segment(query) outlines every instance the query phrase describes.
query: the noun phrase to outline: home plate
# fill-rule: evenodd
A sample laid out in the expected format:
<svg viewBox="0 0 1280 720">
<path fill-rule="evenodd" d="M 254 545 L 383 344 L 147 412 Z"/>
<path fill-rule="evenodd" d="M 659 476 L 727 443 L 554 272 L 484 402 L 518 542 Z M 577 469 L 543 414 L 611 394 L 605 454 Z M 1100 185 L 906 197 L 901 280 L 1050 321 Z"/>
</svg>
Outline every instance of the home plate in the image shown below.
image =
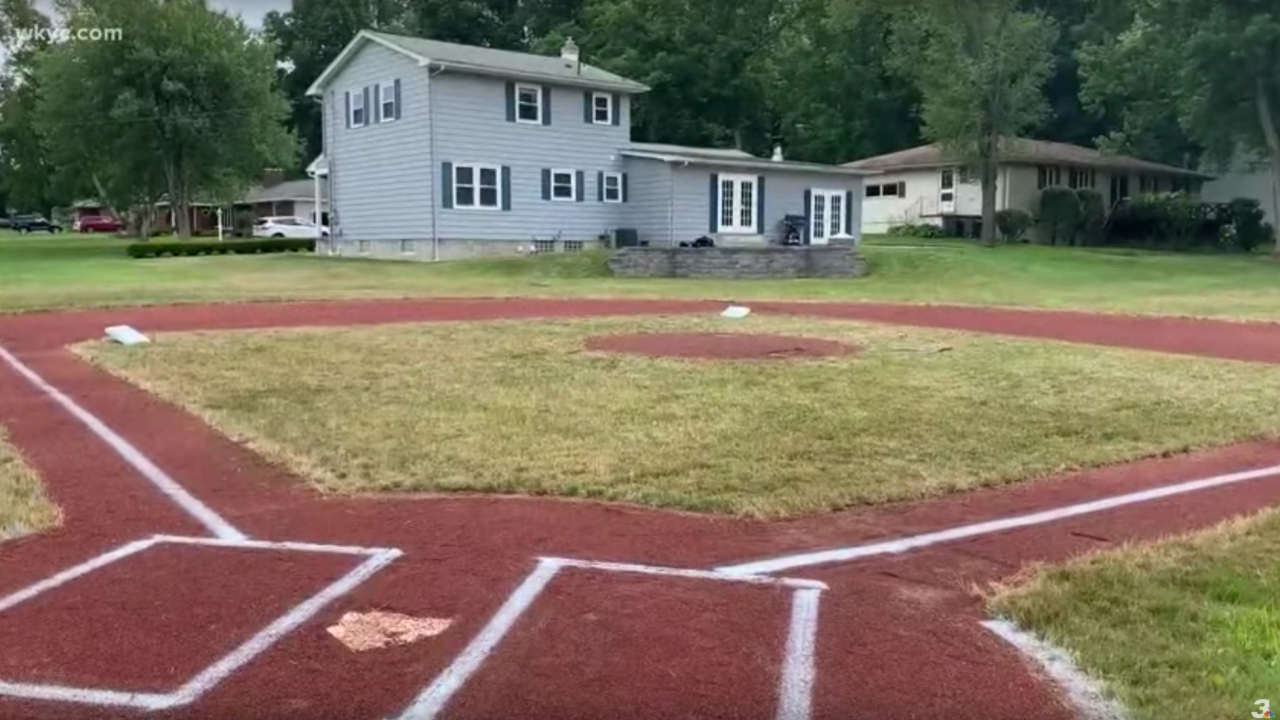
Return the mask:
<svg viewBox="0 0 1280 720">
<path fill-rule="evenodd" d="M 326 629 L 329 633 L 354 652 L 361 652 L 393 646 L 405 645 L 438 635 L 448 629 L 453 623 L 453 619 L 439 618 L 417 618 L 397 613 L 380 611 L 345 613 L 338 623 Z"/>
</svg>

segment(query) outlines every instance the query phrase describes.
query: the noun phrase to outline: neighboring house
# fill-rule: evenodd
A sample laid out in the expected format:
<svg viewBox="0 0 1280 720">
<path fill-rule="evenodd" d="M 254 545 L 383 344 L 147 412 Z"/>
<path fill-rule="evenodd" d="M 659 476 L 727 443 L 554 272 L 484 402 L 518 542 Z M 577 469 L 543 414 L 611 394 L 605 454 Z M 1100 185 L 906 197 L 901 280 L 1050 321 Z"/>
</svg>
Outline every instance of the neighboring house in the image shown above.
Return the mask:
<svg viewBox="0 0 1280 720">
<path fill-rule="evenodd" d="M 1258 201 L 1262 209 L 1266 212 L 1268 222 L 1275 223 L 1280 216 L 1280 210 L 1277 206 L 1277 197 L 1273 187 L 1274 179 L 1265 162 L 1251 162 L 1241 159 L 1230 167 L 1218 173 L 1216 179 L 1205 184 L 1202 194 L 1205 200 L 1216 202 L 1227 202 L 1237 198 L 1250 198 Z"/>
<path fill-rule="evenodd" d="M 322 222 L 327 219 L 327 185 L 319 183 L 319 198 L 316 193 L 317 184 L 310 179 L 294 180 L 283 180 L 280 170 L 266 172 L 262 184 L 251 188 L 241 202 L 236 203 L 237 208 L 248 207 L 255 218 L 274 216 L 297 216 L 316 222 L 318 218 Z M 317 219 L 316 212 L 317 202 L 320 202 L 321 214 Z"/>
<path fill-rule="evenodd" d="M 1019 139 L 1003 144 L 997 174 L 996 209 L 1018 208 L 1038 215 L 1039 194 L 1047 187 L 1092 188 L 1100 191 L 1109 210 L 1125 199 L 1145 193 L 1180 191 L 1199 194 L 1202 183 L 1213 178 L 1208 174 L 1120 155 L 1106 155 L 1097 150 L 1056 142 Z M 892 226 L 904 223 L 931 223 L 955 235 L 977 235 L 981 216 L 982 185 L 936 143 L 848 163 L 843 167 L 878 171 L 883 174 L 867 182 L 864 192 L 861 230 L 865 233 L 884 233 Z"/>
<path fill-rule="evenodd" d="M 540 250 L 578 250 L 617 236 L 663 246 L 710 236 L 720 244 L 764 244 L 779 237 L 785 215 L 814 215 L 807 233 L 817 243 L 832 235 L 857 236 L 864 170 L 845 168 L 755 157 L 743 152 L 630 143 L 631 99 L 649 88 L 582 62 L 571 39 L 556 58 L 361 31 L 307 91 L 322 100 L 324 153 L 309 170 L 329 188 L 336 252 L 413 259 L 439 259 Z"/>
</svg>

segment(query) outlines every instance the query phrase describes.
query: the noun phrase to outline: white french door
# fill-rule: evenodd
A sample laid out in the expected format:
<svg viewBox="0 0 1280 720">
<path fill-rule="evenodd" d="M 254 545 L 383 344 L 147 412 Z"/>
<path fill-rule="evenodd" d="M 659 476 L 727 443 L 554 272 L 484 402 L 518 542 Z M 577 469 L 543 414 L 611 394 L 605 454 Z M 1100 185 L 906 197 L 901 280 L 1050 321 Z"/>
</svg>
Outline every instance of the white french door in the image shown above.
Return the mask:
<svg viewBox="0 0 1280 720">
<path fill-rule="evenodd" d="M 719 231 L 725 233 L 739 233 L 752 234 L 757 232 L 756 222 L 758 195 L 757 175 L 719 175 Z"/>
<path fill-rule="evenodd" d="M 845 225 L 846 210 L 845 206 L 846 192 L 834 190 L 812 190 L 811 195 L 811 202 L 809 210 L 810 230 L 809 236 L 811 244 L 827 244 L 830 237 L 847 233 Z"/>
</svg>

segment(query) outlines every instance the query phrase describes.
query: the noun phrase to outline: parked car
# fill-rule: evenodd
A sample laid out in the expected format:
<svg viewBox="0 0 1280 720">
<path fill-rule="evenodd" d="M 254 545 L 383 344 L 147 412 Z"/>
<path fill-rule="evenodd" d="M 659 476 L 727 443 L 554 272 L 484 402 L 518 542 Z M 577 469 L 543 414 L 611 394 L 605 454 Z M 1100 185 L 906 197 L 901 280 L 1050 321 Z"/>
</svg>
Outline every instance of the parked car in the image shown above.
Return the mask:
<svg viewBox="0 0 1280 720">
<path fill-rule="evenodd" d="M 260 238 L 294 238 L 317 239 L 329 236 L 329 229 L 325 226 L 318 226 L 308 218 L 293 216 L 260 217 L 253 226 L 253 236 Z"/>
<path fill-rule="evenodd" d="M 88 215 L 79 218 L 74 222 L 73 230 L 80 233 L 109 232 L 111 233 L 118 232 L 124 229 L 124 224 L 114 217 L 107 215 Z"/>
<path fill-rule="evenodd" d="M 10 229 L 14 226 L 12 222 L 8 217 L 0 217 L 0 229 Z"/>
<path fill-rule="evenodd" d="M 37 232 L 44 232 L 53 233 L 61 231 L 62 227 L 58 224 L 50 221 L 40 214 L 21 214 L 15 215 L 11 218 L 12 228 L 20 233 Z"/>
</svg>

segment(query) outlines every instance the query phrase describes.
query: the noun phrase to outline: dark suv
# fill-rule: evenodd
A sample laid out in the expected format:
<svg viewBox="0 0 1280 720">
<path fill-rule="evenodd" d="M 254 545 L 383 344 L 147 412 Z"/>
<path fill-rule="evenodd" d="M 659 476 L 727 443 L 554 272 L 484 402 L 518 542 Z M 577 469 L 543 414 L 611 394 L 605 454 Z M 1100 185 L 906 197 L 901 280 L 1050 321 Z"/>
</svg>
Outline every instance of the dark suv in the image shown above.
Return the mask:
<svg viewBox="0 0 1280 720">
<path fill-rule="evenodd" d="M 10 217 L 12 229 L 21 233 L 36 232 L 47 232 L 52 234 L 61 230 L 61 226 L 48 220 L 39 214 L 21 214 Z"/>
</svg>

